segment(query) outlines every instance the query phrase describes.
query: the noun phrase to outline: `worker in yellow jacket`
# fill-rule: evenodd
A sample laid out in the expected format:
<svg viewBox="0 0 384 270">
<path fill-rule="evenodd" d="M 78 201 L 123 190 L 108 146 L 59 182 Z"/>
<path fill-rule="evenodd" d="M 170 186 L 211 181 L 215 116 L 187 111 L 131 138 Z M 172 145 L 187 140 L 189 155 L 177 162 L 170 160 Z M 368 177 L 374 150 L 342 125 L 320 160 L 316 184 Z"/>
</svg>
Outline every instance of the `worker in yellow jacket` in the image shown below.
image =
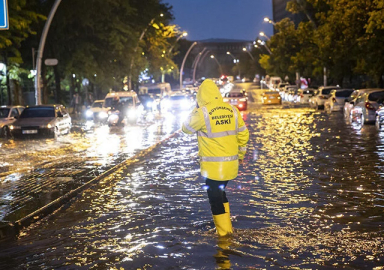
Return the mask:
<svg viewBox="0 0 384 270">
<path fill-rule="evenodd" d="M 225 236 L 233 233 L 228 200 L 226 196 L 225 189 L 229 181 L 237 177 L 239 164 L 243 159 L 246 152 L 246 145 L 249 139 L 249 132 L 237 108 L 236 107 L 224 102 L 219 90 L 215 83 L 211 80 L 205 79 L 199 88 L 197 95 L 197 108 L 194 109 L 183 124 L 182 129 L 183 133 L 192 134 L 197 133 L 199 151 L 201 175 L 205 178 L 209 201 L 216 229 L 219 236 Z"/>
</svg>

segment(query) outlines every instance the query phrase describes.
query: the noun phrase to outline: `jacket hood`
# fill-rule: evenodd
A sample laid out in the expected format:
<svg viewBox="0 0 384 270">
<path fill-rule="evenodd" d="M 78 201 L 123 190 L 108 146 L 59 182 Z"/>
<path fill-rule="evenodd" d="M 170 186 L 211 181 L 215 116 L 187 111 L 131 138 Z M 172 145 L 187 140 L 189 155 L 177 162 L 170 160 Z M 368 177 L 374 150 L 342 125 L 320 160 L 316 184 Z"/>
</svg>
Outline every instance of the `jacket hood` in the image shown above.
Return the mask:
<svg viewBox="0 0 384 270">
<path fill-rule="evenodd" d="M 207 79 L 203 81 L 198 90 L 197 97 L 197 102 L 200 108 L 201 107 L 211 103 L 223 102 L 223 99 L 219 90 L 215 83 L 211 80 Z"/>
</svg>

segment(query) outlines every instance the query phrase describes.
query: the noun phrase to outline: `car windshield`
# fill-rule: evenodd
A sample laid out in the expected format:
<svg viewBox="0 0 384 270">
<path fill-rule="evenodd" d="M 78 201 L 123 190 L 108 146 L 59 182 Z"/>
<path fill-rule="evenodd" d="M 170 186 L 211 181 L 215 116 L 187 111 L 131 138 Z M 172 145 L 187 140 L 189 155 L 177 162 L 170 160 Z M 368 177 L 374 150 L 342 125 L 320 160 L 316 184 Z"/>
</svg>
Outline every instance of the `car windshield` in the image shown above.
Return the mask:
<svg viewBox="0 0 384 270">
<path fill-rule="evenodd" d="M 381 101 L 381 103 L 384 99 L 384 91 L 379 91 L 381 92 L 374 92 L 370 94 L 369 93 L 368 100 L 371 101 Z"/>
<path fill-rule="evenodd" d="M 343 90 L 341 91 L 337 91 L 335 95 L 337 97 L 341 97 L 346 98 L 350 96 L 353 92 L 355 90 Z"/>
<path fill-rule="evenodd" d="M 235 93 L 228 93 L 228 97 L 244 97 L 243 93 L 237 92 Z"/>
<path fill-rule="evenodd" d="M 51 117 L 55 117 L 55 111 L 54 107 L 36 107 L 32 108 L 26 108 L 22 113 L 20 116 L 20 118 L 36 118 Z"/>
<path fill-rule="evenodd" d="M 93 102 L 92 108 L 102 108 L 103 102 L 95 102 L 94 104 Z"/>
<path fill-rule="evenodd" d="M 332 90 L 336 90 L 334 89 L 331 88 L 327 89 L 323 89 L 322 91 L 322 95 L 329 95 Z"/>
<path fill-rule="evenodd" d="M 0 108 L 0 118 L 7 118 L 9 114 L 10 109 L 8 108 Z"/>
<path fill-rule="evenodd" d="M 151 94 L 161 94 L 161 88 L 151 88 L 153 89 L 148 89 L 148 91 L 147 92 Z"/>
<path fill-rule="evenodd" d="M 170 100 L 181 100 L 187 98 L 186 96 L 180 95 L 174 95 L 176 96 L 172 96 L 171 95 Z"/>
<path fill-rule="evenodd" d="M 131 97 L 120 97 L 120 103 L 122 103 L 129 106 L 132 105 L 133 105 L 133 98 Z"/>
</svg>

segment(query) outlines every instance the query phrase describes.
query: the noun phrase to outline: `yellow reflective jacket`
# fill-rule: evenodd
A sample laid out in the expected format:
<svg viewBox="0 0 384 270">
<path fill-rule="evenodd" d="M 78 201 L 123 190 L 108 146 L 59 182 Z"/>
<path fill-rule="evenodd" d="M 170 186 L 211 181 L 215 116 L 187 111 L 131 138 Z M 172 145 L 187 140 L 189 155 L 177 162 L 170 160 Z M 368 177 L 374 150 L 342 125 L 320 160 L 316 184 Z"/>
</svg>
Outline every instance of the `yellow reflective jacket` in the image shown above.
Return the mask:
<svg viewBox="0 0 384 270">
<path fill-rule="evenodd" d="M 202 176 L 213 180 L 224 181 L 236 178 L 238 174 L 238 159 L 243 159 L 246 152 L 246 145 L 249 139 L 249 132 L 237 108 L 236 107 L 224 102 L 219 90 L 215 83 L 211 80 L 207 79 L 200 85 L 197 95 L 198 108 L 194 109 L 183 124 L 182 129 L 183 133 L 192 134 L 197 132 L 200 162 L 200 167 Z"/>
</svg>

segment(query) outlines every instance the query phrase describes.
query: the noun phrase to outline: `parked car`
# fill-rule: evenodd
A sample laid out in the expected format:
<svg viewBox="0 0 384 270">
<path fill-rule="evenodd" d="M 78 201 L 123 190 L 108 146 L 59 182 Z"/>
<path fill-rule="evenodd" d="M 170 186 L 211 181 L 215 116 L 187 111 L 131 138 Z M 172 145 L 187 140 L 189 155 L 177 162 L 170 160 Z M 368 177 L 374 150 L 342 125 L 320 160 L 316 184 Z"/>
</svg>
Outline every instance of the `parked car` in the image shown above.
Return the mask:
<svg viewBox="0 0 384 270">
<path fill-rule="evenodd" d="M 340 88 L 339 86 L 322 86 L 318 88 L 313 97 L 311 97 L 309 101 L 310 107 L 318 109 L 320 109 L 324 108 L 324 104 L 325 102 L 329 97 L 331 91 Z"/>
<path fill-rule="evenodd" d="M 248 99 L 245 92 L 243 91 L 233 91 L 233 90 L 224 95 L 223 101 L 235 106 L 240 110 L 247 110 L 248 103 Z"/>
<path fill-rule="evenodd" d="M 0 136 L 3 137 L 7 137 L 11 136 L 9 126 L 17 120 L 24 109 L 24 106 L 1 106 L 0 109 Z"/>
<path fill-rule="evenodd" d="M 290 92 L 291 94 L 299 89 L 298 88 L 296 85 L 289 85 L 285 87 L 284 93 L 282 99 L 285 101 L 293 101 L 288 99 L 290 99 Z"/>
<path fill-rule="evenodd" d="M 262 104 L 266 105 L 267 104 L 281 104 L 282 102 L 280 95 L 278 91 L 267 91 L 262 94 Z"/>
<path fill-rule="evenodd" d="M 384 100 L 384 89 L 376 89 L 371 91 L 366 91 L 358 96 L 356 100 L 355 104 L 351 111 L 351 116 L 352 120 L 356 120 L 364 124 L 371 122 L 375 122 L 377 114 L 376 112 L 379 108 L 380 104 L 382 104 Z"/>
<path fill-rule="evenodd" d="M 313 96 L 314 96 L 316 90 L 314 89 L 308 88 L 306 89 L 298 89 L 297 94 L 295 98 L 294 102 L 302 104 L 307 104 L 309 103 L 309 99 Z"/>
<path fill-rule="evenodd" d="M 108 110 L 104 105 L 104 100 L 95 100 L 91 106 L 87 109 L 85 113 L 85 117 L 87 120 L 100 121 L 105 121 L 107 117 L 107 114 Z"/>
<path fill-rule="evenodd" d="M 165 97 L 161 100 L 161 110 L 162 112 L 171 111 L 180 111 L 189 110 L 195 105 L 194 100 L 191 96 L 185 93 L 181 92 L 175 92 Z"/>
<path fill-rule="evenodd" d="M 347 102 L 349 98 L 354 91 L 354 89 L 338 89 L 330 91 L 330 95 L 329 98 L 325 101 L 324 105 L 324 109 L 328 112 L 337 111 L 343 111 L 345 102 Z"/>
<path fill-rule="evenodd" d="M 71 118 L 69 114 L 64 106 L 59 104 L 53 105 L 39 105 L 26 107 L 23 111 L 20 116 L 10 127 L 11 132 L 13 136 L 17 137 L 21 137 L 33 135 L 48 136 L 55 138 L 61 134 L 66 134 L 70 132 L 72 124 Z"/>
</svg>

